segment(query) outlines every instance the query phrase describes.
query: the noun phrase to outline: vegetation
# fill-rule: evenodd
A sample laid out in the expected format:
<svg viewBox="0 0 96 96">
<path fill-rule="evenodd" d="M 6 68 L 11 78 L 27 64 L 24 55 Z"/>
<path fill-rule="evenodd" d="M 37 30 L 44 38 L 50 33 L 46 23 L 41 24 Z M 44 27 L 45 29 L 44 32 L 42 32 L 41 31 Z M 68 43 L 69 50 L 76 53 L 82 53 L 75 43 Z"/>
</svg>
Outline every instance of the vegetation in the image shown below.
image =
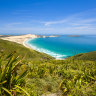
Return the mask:
<svg viewBox="0 0 96 96">
<path fill-rule="evenodd" d="M 0 69 L 4 74 L 5 65 L 7 68 L 6 75 L 4 76 L 8 77 L 5 79 L 1 81 L 0 82 L 1 94 L 8 94 L 8 92 L 11 92 L 12 95 L 15 96 L 14 92 L 15 92 L 17 96 L 21 95 L 22 96 L 30 94 L 30 96 L 41 96 L 45 94 L 50 94 L 54 93 L 59 95 L 60 96 L 96 96 L 96 61 L 88 59 L 87 60 L 81 59 L 73 59 L 77 57 L 76 56 L 65 60 L 56 60 L 45 54 L 34 51 L 26 48 L 21 45 L 14 43 L 2 40 L 0 40 L 0 46 L 1 54 L 3 54 L 5 54 L 4 55 L 3 59 L 0 60 L 4 63 L 2 63 L 2 68 Z M 8 54 L 14 52 L 12 51 L 16 51 L 15 54 L 16 54 L 15 57 L 13 55 L 11 56 L 7 56 Z M 12 67 L 10 71 L 11 71 L 11 73 L 8 71 L 10 67 L 9 66 L 10 65 L 16 67 L 15 70 L 13 71 L 14 68 Z M 21 77 L 20 81 L 17 82 L 19 83 L 16 83 L 18 79 L 15 79 L 19 77 Z M 21 57 L 25 57 L 23 59 L 24 62 L 20 62 L 22 61 L 22 58 Z M 16 63 L 20 64 L 18 65 L 19 69 L 15 66 L 18 64 Z M 2 86 L 7 89 L 4 90 L 2 89 Z M 9 82 L 7 78 L 9 78 L 10 82 L 11 83 L 8 83 Z M 17 55 L 20 56 L 19 58 L 17 58 Z M 7 87 L 7 82 L 9 85 Z M 13 63 L 8 63 L 8 62 L 12 62 Z M 25 74 L 23 77 L 22 74 Z M 2 53 L 2 49 L 4 52 Z M 13 57 L 15 58 L 13 59 L 12 59 Z M 14 78 L 15 76 L 17 77 L 15 78 Z M 10 84 L 12 86 L 9 86 Z M 10 50 L 7 49 L 12 49 Z M 7 64 L 8 64 L 8 66 L 6 65 Z M 10 75 L 7 74 L 12 74 Z M 20 59 L 18 60 L 16 59 Z M 24 68 L 24 72 L 23 70 Z M 11 78 L 10 77 L 11 75 Z M 14 91 L 13 90 L 14 88 Z"/>
<path fill-rule="evenodd" d="M 18 61 L 18 57 L 15 57 L 14 54 L 11 54 L 5 59 L 2 54 L 0 57 L 0 96 L 10 96 L 8 95 L 13 96 L 20 94 L 20 92 L 21 94 L 23 90 L 26 94 L 26 95 L 30 96 L 29 95 L 25 90 L 21 88 L 22 84 L 24 87 L 24 82 L 25 84 L 23 77 L 26 75 L 27 71 L 27 70 L 23 64 L 21 62 L 21 60 Z M 23 69 L 21 73 L 20 71 L 18 75 L 18 67 L 21 67 L 22 69 L 22 64 L 24 71 Z"/>
<path fill-rule="evenodd" d="M 70 58 L 71 60 L 73 58 L 79 60 L 85 60 L 96 61 L 96 51 L 92 51 L 94 52 L 84 53 L 78 54 Z M 69 58 L 68 57 L 68 59 L 69 59 Z"/>
</svg>

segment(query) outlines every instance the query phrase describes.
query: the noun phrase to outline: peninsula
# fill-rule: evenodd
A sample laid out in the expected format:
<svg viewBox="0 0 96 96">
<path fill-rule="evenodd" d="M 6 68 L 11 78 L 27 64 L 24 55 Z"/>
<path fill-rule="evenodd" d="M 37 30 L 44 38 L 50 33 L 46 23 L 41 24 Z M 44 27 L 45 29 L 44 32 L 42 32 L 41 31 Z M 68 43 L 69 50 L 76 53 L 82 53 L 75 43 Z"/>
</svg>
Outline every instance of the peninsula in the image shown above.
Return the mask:
<svg viewBox="0 0 96 96">
<path fill-rule="evenodd" d="M 15 36 L 9 35 L 0 35 L 0 38 L 4 40 L 9 40 L 7 41 L 15 42 L 20 44 L 24 44 L 25 41 L 29 39 L 40 38 L 54 37 L 59 37 L 56 35 L 52 35 L 48 36 L 40 35 L 31 34 L 28 34 L 24 35 L 19 35 Z"/>
</svg>

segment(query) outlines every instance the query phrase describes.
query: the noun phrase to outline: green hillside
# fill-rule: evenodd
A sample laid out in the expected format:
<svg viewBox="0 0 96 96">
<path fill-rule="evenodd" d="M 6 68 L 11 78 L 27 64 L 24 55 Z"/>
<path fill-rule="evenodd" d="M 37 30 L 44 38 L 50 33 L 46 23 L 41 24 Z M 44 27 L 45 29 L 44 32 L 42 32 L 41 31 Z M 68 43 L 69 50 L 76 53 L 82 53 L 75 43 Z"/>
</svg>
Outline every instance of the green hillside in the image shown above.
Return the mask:
<svg viewBox="0 0 96 96">
<path fill-rule="evenodd" d="M 71 60 L 72 58 L 76 60 L 85 60 L 96 61 L 96 51 L 92 51 L 94 52 L 82 53 L 78 54 L 74 56 L 70 57 Z M 68 59 L 69 59 L 69 58 L 68 57 Z"/>
<path fill-rule="evenodd" d="M 22 56 L 20 57 L 25 57 L 26 62 L 27 61 L 32 60 L 41 60 L 44 59 L 42 60 L 46 59 L 44 60 L 49 59 L 47 60 L 52 59 L 54 59 L 52 57 L 43 53 L 38 52 L 34 50 L 32 50 L 23 46 L 23 45 L 15 43 L 16 42 L 8 42 L 10 41 L 0 39 L 0 49 L 1 53 L 0 51 L 1 54 L 2 52 L 6 54 L 6 55 L 11 53 L 15 51 L 16 51 L 17 55 Z"/>
<path fill-rule="evenodd" d="M 43 96 L 41 95 L 46 96 L 45 94 L 50 94 L 50 96 L 53 94 L 54 94 L 57 96 L 96 96 L 96 67 L 95 56 L 95 52 L 92 53 L 91 56 L 89 54 L 91 53 L 87 53 L 80 56 L 82 56 L 82 59 L 79 55 L 74 57 L 74 59 L 59 60 L 55 60 L 55 59 L 45 54 L 26 48 L 22 45 L 15 43 L 3 40 L 0 39 L 0 73 L 1 71 L 0 80 L 0 95 L 3 96 L 9 96 L 9 94 L 11 94 L 15 96 Z M 88 59 L 85 58 L 87 55 L 94 59 L 91 60 L 87 58 Z M 3 80 L 1 77 L 2 75 L 6 77 Z M 8 55 L 11 53 L 13 53 L 13 55 Z M 22 60 L 23 56 L 24 58 L 22 62 Z M 20 56 L 18 59 L 17 56 Z M 5 73 L 5 75 L 1 74 L 4 73 Z M 78 60 L 77 58 L 78 56 Z M 2 60 L 2 64 L 1 62 Z M 6 85 L 7 83 L 7 87 Z"/>
</svg>

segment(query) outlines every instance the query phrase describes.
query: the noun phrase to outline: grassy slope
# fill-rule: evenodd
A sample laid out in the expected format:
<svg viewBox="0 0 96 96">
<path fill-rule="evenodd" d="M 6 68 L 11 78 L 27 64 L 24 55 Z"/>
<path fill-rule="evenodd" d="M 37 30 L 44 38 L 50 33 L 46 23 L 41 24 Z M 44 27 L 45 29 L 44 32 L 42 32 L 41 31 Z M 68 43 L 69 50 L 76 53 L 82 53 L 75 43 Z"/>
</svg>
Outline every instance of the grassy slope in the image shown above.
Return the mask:
<svg viewBox="0 0 96 96">
<path fill-rule="evenodd" d="M 75 60 L 71 59 L 65 60 L 55 60 L 51 57 L 45 54 L 37 52 L 33 50 L 31 50 L 19 44 L 10 42 L 9 41 L 1 40 L 0 38 L 0 49 L 1 53 L 3 50 L 5 54 L 8 54 L 14 51 L 18 52 L 17 53 L 17 55 L 19 55 L 23 57 L 26 55 L 25 60 L 27 63 L 29 67 L 28 68 L 28 73 L 26 78 L 25 79 L 25 86 L 24 88 L 33 96 L 42 96 L 40 95 L 48 92 L 53 93 L 63 94 L 63 96 L 96 96 L 95 92 L 96 90 L 96 70 L 96 62 L 87 60 L 86 61 L 82 60 Z M 93 57 L 93 55 L 90 56 Z M 95 59 L 95 54 L 94 57 Z"/>
<path fill-rule="evenodd" d="M 0 39 L 0 51 L 6 53 L 4 54 L 9 54 L 15 51 L 16 51 L 17 55 L 22 56 L 20 57 L 25 57 L 26 61 L 32 60 L 36 61 L 34 60 L 41 60 L 44 59 L 42 60 L 46 59 L 44 60 L 48 59 L 52 59 L 52 57 L 47 55 L 43 53 L 38 52 L 34 50 L 32 50 L 23 46 L 23 45 L 12 42 L 11 42 L 4 40 Z"/>
<path fill-rule="evenodd" d="M 85 60 L 96 61 L 96 51 L 94 51 L 92 52 L 84 53 L 78 54 L 72 57 L 69 57 L 72 58 L 79 60 Z M 69 59 L 69 58 L 68 58 L 68 59 Z"/>
</svg>

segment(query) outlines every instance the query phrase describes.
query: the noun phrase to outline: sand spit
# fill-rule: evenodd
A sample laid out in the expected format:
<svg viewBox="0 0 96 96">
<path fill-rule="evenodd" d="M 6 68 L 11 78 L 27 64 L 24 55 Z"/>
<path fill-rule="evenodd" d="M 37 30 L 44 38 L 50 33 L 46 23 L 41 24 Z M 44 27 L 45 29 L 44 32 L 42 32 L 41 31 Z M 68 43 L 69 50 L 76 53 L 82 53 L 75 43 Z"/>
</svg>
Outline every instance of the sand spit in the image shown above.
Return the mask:
<svg viewBox="0 0 96 96">
<path fill-rule="evenodd" d="M 15 36 L 3 37 L 1 37 L 1 39 L 6 40 L 13 42 L 19 43 L 20 44 L 24 44 L 25 41 L 29 39 L 32 39 L 40 37 L 41 36 L 37 35 L 27 34 L 28 35 L 23 35 Z"/>
</svg>

